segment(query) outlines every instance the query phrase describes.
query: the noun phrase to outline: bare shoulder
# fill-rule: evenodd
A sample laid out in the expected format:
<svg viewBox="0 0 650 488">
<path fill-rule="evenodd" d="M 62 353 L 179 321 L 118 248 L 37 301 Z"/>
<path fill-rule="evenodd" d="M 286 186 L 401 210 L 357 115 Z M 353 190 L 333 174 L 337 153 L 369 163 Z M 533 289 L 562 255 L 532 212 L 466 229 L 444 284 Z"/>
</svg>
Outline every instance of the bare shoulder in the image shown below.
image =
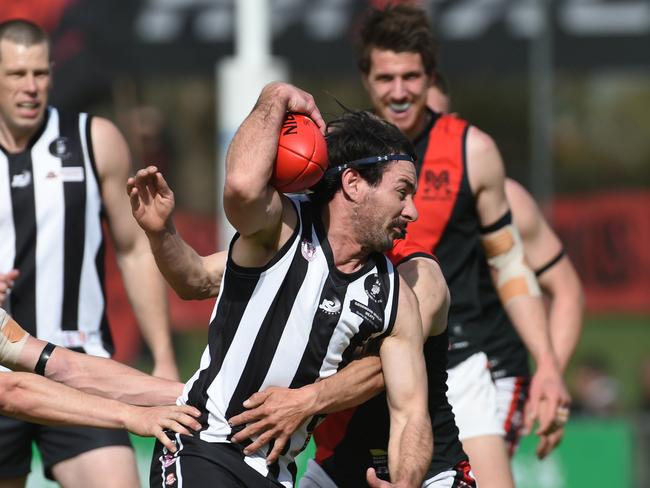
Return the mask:
<svg viewBox="0 0 650 488">
<path fill-rule="evenodd" d="M 496 143 L 492 137 L 478 128 L 471 126 L 467 136 L 467 161 L 468 175 L 472 189 L 477 193 L 483 189 L 502 185 L 505 174 L 504 166 L 502 158 Z"/>
<path fill-rule="evenodd" d="M 498 150 L 496 143 L 490 135 L 478 128 L 470 125 L 467 136 L 467 147 L 469 155 L 481 156 Z"/>
<path fill-rule="evenodd" d="M 96 164 L 99 173 L 102 178 L 115 172 L 119 173 L 128 172 L 130 165 L 130 157 L 128 147 L 125 138 L 115 124 L 106 118 L 100 117 L 93 117 L 91 123 L 91 132 L 92 146 Z"/>
</svg>

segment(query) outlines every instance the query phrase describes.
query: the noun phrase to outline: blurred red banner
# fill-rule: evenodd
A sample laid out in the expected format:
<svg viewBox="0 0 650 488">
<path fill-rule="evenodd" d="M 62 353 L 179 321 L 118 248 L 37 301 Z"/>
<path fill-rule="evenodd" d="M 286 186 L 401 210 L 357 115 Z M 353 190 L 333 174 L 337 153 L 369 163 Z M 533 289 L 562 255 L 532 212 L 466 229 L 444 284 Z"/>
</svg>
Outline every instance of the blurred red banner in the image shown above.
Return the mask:
<svg viewBox="0 0 650 488">
<path fill-rule="evenodd" d="M 606 193 L 556 198 L 553 207 L 553 226 L 561 238 L 582 280 L 586 291 L 587 309 L 592 312 L 626 312 L 650 313 L 650 192 L 644 191 Z"/>
</svg>

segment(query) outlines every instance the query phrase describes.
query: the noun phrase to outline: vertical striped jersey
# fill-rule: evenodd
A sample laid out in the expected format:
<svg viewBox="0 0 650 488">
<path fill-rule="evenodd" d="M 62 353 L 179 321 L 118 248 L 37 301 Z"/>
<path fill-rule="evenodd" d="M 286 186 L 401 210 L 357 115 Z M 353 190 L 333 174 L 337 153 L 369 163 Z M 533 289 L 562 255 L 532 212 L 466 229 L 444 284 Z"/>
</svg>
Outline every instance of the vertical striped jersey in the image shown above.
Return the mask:
<svg viewBox="0 0 650 488">
<path fill-rule="evenodd" d="M 113 348 L 105 312 L 105 298 L 103 282 L 103 255 L 104 243 L 101 223 L 103 216 L 100 187 L 93 156 L 90 135 L 90 118 L 87 114 L 69 113 L 50 107 L 41 128 L 30 140 L 26 149 L 18 153 L 10 153 L 0 145 L 0 274 L 15 268 L 21 272 L 5 304 L 14 318 L 30 333 L 41 339 L 91 354 L 107 357 Z"/>
<path fill-rule="evenodd" d="M 395 321 L 398 295 L 398 276 L 391 263 L 381 253 L 372 254 L 362 268 L 349 275 L 337 269 L 320 218 L 313 204 L 304 197 L 291 196 L 299 217 L 295 232 L 270 263 L 261 268 L 242 268 L 231 259 L 232 245 L 221 287 L 212 315 L 207 346 L 201 359 L 200 367 L 186 385 L 180 402 L 193 405 L 202 411 L 200 439 L 209 442 L 229 442 L 234 432 L 226 420 L 244 411 L 242 404 L 251 394 L 271 386 L 298 388 L 333 374 L 351 360 L 355 350 L 369 340 L 389 333 Z M 310 419 L 296 432 L 277 463 L 267 467 L 265 457 L 270 450 L 270 445 L 245 458 L 245 462 L 263 475 L 286 486 L 293 486 L 296 471 L 294 458 L 305 446 L 317 419 Z"/>
</svg>

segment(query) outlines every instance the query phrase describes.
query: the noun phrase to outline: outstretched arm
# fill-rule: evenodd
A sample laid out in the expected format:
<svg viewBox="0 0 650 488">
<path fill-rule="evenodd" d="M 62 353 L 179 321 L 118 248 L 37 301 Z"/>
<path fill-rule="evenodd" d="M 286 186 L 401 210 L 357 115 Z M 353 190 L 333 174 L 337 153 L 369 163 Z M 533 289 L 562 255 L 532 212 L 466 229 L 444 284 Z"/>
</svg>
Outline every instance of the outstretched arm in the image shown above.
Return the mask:
<svg viewBox="0 0 650 488">
<path fill-rule="evenodd" d="M 553 430 L 556 410 L 569 404 L 570 398 L 562 380 L 551 342 L 548 324 L 538 284 L 533 272 L 525 259 L 519 231 L 512 223 L 504 188 L 505 176 L 502 160 L 494 141 L 486 134 L 473 127 L 469 130 L 467 142 L 467 154 L 468 177 L 476 200 L 476 207 L 482 227 L 482 241 L 490 267 L 494 283 L 506 312 L 536 363 L 536 370 L 531 382 L 528 414 L 525 420 L 526 428 L 530 429 L 534 420 L 539 420 L 538 433 L 547 433 Z"/>
<path fill-rule="evenodd" d="M 161 174 L 155 166 L 150 166 L 139 171 L 127 181 L 127 192 L 130 199 L 133 216 L 148 238 L 150 247 L 159 269 L 167 281 L 180 297 L 187 300 L 217 297 L 227 256 L 226 251 L 203 257 L 197 254 L 178 234 L 174 225 L 172 215 L 175 205 L 174 194 Z"/>
<path fill-rule="evenodd" d="M 157 269 L 145 236 L 132 219 L 128 217 L 129 202 L 123 190 L 130 170 L 130 157 L 127 145 L 122 135 L 112 123 L 103 118 L 93 118 L 91 125 L 92 145 L 101 186 L 102 199 L 108 218 L 111 235 L 115 245 L 117 260 L 128 296 L 144 338 L 152 353 L 154 360 L 154 375 L 178 380 L 178 374 L 171 339 L 165 283 Z"/>
<path fill-rule="evenodd" d="M 111 360 L 74 352 L 61 347 L 55 347 L 44 366 L 44 375 L 51 379 L 86 392 L 138 405 L 172 405 L 181 394 L 183 385 L 177 382 L 148 375 L 126 365 Z M 15 370 L 34 371 L 47 343 L 28 334 L 0 307 L 0 364 Z"/>
<path fill-rule="evenodd" d="M 192 406 L 139 407 L 88 394 L 30 373 L 10 372 L 0 374 L 0 410 L 3 414 L 29 421 L 54 425 L 76 425 L 120 429 L 126 429 L 137 435 L 146 436 L 154 436 L 169 449 L 174 451 L 175 447 L 164 434 L 163 429 L 170 429 L 181 434 L 192 435 L 191 431 L 200 429 L 200 424 L 195 420 L 201 413 Z"/>
<path fill-rule="evenodd" d="M 506 179 L 506 194 L 511 205 L 514 221 L 522 236 L 526 259 L 536 273 L 543 292 L 549 299 L 549 315 L 551 342 L 557 357 L 561 371 L 565 370 L 578 342 L 582 328 L 583 319 L 584 297 L 580 280 L 568 256 L 564 254 L 561 242 L 546 220 L 531 195 L 516 181 Z"/>
<path fill-rule="evenodd" d="M 561 242 L 548 224 L 533 198 L 522 186 L 513 180 L 507 179 L 505 188 L 508 200 L 513 210 L 513 219 L 522 236 L 526 259 L 535 271 L 542 290 L 549 300 L 549 315 L 551 342 L 559 363 L 560 371 L 564 371 L 578 342 L 582 327 L 584 300 L 581 283 L 568 256 L 564 253 Z M 539 458 L 544 458 L 558 445 L 563 436 L 563 428 L 541 436 L 536 452 Z M 556 413 L 556 424 L 562 425 L 568 417 L 568 409 L 560 408 Z"/>
</svg>

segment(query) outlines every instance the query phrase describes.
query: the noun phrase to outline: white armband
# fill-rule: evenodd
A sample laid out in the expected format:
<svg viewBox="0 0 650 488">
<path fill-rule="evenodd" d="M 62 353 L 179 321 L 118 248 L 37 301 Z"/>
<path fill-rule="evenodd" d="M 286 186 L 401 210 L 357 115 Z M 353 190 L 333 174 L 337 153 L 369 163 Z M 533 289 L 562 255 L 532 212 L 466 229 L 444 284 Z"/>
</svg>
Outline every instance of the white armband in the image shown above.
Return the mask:
<svg viewBox="0 0 650 488">
<path fill-rule="evenodd" d="M 29 335 L 23 328 L 18 325 L 4 309 L 0 308 L 0 364 L 7 367 L 12 368 L 16 366 L 18 362 L 19 356 L 26 342 Z"/>
<path fill-rule="evenodd" d="M 497 290 L 503 304 L 518 296 L 541 296 L 541 292 L 535 275 L 525 261 L 523 244 L 518 231 L 511 221 L 510 213 L 500 220 L 503 224 L 495 230 L 483 234 L 481 239 L 487 256 L 489 265 L 497 270 Z"/>
</svg>

